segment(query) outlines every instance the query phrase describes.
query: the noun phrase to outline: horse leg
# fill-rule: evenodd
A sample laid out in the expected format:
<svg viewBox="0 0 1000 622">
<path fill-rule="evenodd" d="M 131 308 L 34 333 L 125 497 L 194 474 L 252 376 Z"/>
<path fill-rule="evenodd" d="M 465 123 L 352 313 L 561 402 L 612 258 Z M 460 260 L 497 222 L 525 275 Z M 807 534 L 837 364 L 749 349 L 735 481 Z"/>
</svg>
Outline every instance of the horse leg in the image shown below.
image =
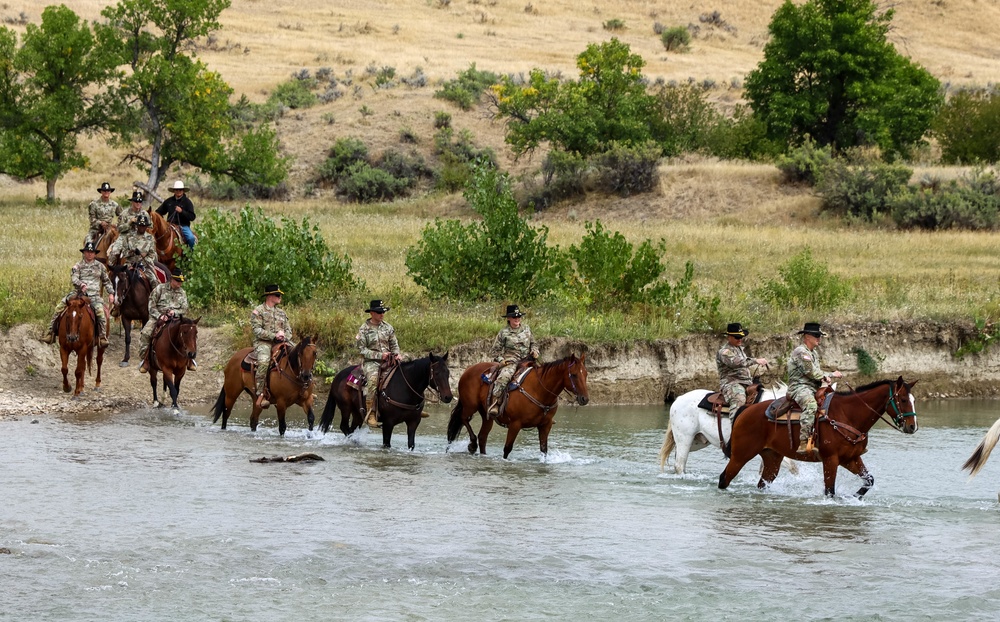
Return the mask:
<svg viewBox="0 0 1000 622">
<path fill-rule="evenodd" d="M 516 438 L 520 430 L 520 423 L 516 422 L 512 422 L 508 427 L 504 449 L 503 458 L 507 459 L 513 447 Z"/>
<path fill-rule="evenodd" d="M 390 422 L 383 414 L 382 419 L 382 427 L 381 427 L 383 443 L 383 448 L 387 449 L 391 448 L 391 439 L 393 428 L 395 424 Z"/>
<path fill-rule="evenodd" d="M 757 485 L 760 490 L 769 485 L 773 482 L 780 470 L 782 462 L 783 456 L 770 449 L 764 449 L 760 455 L 762 459 L 761 476 Z"/>
<path fill-rule="evenodd" d="M 824 493 L 827 497 L 831 497 L 835 496 L 835 484 L 839 462 L 835 455 L 823 459 Z"/>
<path fill-rule="evenodd" d="M 75 373 L 76 383 L 74 393 L 74 397 L 79 396 L 84 387 L 84 374 L 86 366 L 87 353 L 85 352 L 86 348 L 77 351 L 77 363 Z"/>
<path fill-rule="evenodd" d="M 161 403 L 159 402 L 157 393 L 158 389 L 158 375 L 156 370 L 151 367 L 148 372 L 153 394 L 153 399 L 152 406 L 155 408 L 161 407 Z"/>
<path fill-rule="evenodd" d="M 101 373 L 105 350 L 105 348 L 98 347 L 96 357 L 96 368 L 95 390 L 100 390 L 102 380 L 101 379 Z"/>
<path fill-rule="evenodd" d="M 859 476 L 863 481 L 863 486 L 856 491 L 855 496 L 860 499 L 871 489 L 874 483 L 874 477 L 868 470 L 860 457 L 858 457 L 841 466 L 849 471 Z"/>
<path fill-rule="evenodd" d="M 67 393 L 71 391 L 71 388 L 68 379 L 68 372 L 69 352 L 61 347 L 60 351 L 61 361 L 61 369 L 63 380 L 63 391 Z"/>
<path fill-rule="evenodd" d="M 124 329 L 124 356 L 119 365 L 121 367 L 128 367 L 130 359 L 130 349 L 131 339 L 132 321 L 123 316 L 120 318 Z"/>
<path fill-rule="evenodd" d="M 412 452 L 415 448 L 415 433 L 420 421 L 419 416 L 406 421 L 407 429 L 407 435 L 408 449 Z"/>
<path fill-rule="evenodd" d="M 494 424 L 493 420 L 483 415 L 483 421 L 478 434 L 478 448 L 481 455 L 486 455 L 486 442 Z M 470 443 L 470 453 L 474 453 L 475 448 L 473 447 L 474 443 Z"/>
<path fill-rule="evenodd" d="M 553 420 L 550 416 L 545 423 L 538 427 L 539 444 L 540 450 L 543 456 L 547 456 L 548 444 L 548 439 L 551 428 L 553 424 Z"/>
<path fill-rule="evenodd" d="M 678 433 L 678 429 L 673 429 L 673 438 L 675 446 L 675 462 L 674 469 L 676 474 L 681 475 L 685 473 L 686 469 L 686 461 L 692 449 L 693 438 L 690 434 Z"/>
<path fill-rule="evenodd" d="M 251 414 L 249 424 L 250 422 L 251 431 L 256 431 L 259 422 L 259 418 L 262 411 L 262 409 L 254 399 Z"/>
<path fill-rule="evenodd" d="M 176 399 L 178 391 L 172 373 L 166 369 L 161 370 L 163 377 L 163 386 L 165 397 L 169 394 L 172 408 L 177 409 L 177 404 Z"/>
<path fill-rule="evenodd" d="M 286 406 L 283 402 L 279 402 L 275 404 L 277 414 L 279 431 L 279 436 L 282 437 L 284 436 L 286 429 L 286 420 L 285 416 L 286 410 Z"/>
</svg>

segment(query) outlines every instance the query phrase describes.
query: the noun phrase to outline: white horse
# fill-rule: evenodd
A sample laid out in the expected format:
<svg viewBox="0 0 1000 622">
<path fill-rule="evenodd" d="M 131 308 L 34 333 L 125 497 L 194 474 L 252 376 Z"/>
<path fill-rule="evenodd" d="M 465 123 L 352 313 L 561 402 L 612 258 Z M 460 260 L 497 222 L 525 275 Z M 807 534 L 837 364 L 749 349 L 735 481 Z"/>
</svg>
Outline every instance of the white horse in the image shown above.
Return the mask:
<svg viewBox="0 0 1000 622">
<path fill-rule="evenodd" d="M 976 475 L 983 467 L 1000 438 L 1000 420 L 997 420 L 987 432 L 983 439 L 977 447 L 972 455 L 964 464 L 962 470 L 970 470 L 970 479 Z"/>
<path fill-rule="evenodd" d="M 660 451 L 660 467 L 662 472 L 671 452 L 676 449 L 674 469 L 677 474 L 685 474 L 686 461 L 690 452 L 702 449 L 710 445 L 720 448 L 719 429 L 715 415 L 711 411 L 697 407 L 703 398 L 714 391 L 698 389 L 684 394 L 677 398 L 670 407 L 668 425 L 663 444 Z M 777 388 L 762 388 L 763 394 L 761 401 L 776 399 L 786 394 L 787 386 L 779 382 Z M 722 419 L 723 441 L 728 441 L 731 431 L 731 421 L 725 415 Z M 793 474 L 797 473 L 797 464 L 785 459 L 786 465 Z"/>
</svg>

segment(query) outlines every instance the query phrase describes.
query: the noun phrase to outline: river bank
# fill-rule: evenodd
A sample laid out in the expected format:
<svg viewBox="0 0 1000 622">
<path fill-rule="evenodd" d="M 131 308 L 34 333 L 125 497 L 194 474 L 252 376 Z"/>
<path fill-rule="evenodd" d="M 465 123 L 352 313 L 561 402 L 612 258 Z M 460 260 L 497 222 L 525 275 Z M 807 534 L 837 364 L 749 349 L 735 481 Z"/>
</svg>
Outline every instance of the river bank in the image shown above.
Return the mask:
<svg viewBox="0 0 1000 622">
<path fill-rule="evenodd" d="M 959 358 L 953 356 L 960 346 L 976 337 L 975 326 L 926 322 L 877 322 L 825 327 L 830 334 L 823 343 L 824 368 L 843 370 L 848 383 L 857 386 L 873 378 L 859 373 L 859 350 L 879 365 L 874 378 L 904 376 L 908 381 L 920 380 L 915 392 L 921 398 L 1000 397 L 1000 349 L 994 348 Z M 662 404 L 691 389 L 716 386 L 715 354 L 723 339 L 709 335 L 693 335 L 681 338 L 629 343 L 593 344 L 558 338 L 539 339 L 543 361 L 585 352 L 591 401 L 597 404 Z M 58 413 L 120 412 L 148 406 L 152 398 L 148 377 L 137 372 L 137 362 L 123 369 L 118 366 L 123 354 L 122 338 L 113 331 L 102 372 L 102 388 L 94 391 L 95 374 L 87 376 L 85 391 L 76 401 L 62 391 L 58 347 L 40 342 L 38 327 L 20 324 L 3 335 L 0 345 L 0 418 L 39 416 Z M 181 391 L 181 402 L 188 405 L 213 403 L 222 385 L 222 369 L 232 350 L 228 331 L 220 328 L 202 328 L 199 332 L 199 370 L 185 375 Z M 763 380 L 773 382 L 784 376 L 784 359 L 799 340 L 794 333 L 777 335 L 751 335 L 747 346 L 753 354 L 773 361 Z M 487 357 L 488 339 L 451 347 L 449 357 L 453 387 L 464 368 Z M 334 370 L 349 364 L 348 359 L 328 362 Z M 319 387 L 320 403 L 324 402 L 327 386 Z"/>
</svg>

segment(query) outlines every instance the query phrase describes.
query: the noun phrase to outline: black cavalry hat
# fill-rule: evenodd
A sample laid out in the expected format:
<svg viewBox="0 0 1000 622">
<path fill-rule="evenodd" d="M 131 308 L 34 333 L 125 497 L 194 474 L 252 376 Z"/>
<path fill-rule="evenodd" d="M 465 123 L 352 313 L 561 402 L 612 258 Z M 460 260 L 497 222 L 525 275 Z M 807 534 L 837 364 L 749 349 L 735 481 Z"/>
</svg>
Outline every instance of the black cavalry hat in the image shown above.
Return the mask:
<svg viewBox="0 0 1000 622">
<path fill-rule="evenodd" d="M 728 336 L 741 337 L 739 338 L 745 337 L 749 334 L 748 330 L 743 328 L 741 323 L 728 323 L 726 335 Z"/>
<path fill-rule="evenodd" d="M 180 282 L 184 282 L 185 278 L 180 268 L 174 268 L 171 273 L 171 278 Z"/>
<path fill-rule="evenodd" d="M 144 199 L 142 193 L 138 190 L 134 190 L 131 196 L 130 201 L 136 203 L 142 203 Z"/>
<path fill-rule="evenodd" d="M 91 241 L 87 241 L 84 246 L 84 247 L 80 249 L 80 252 L 97 252 L 97 249 L 95 243 Z"/>
<path fill-rule="evenodd" d="M 807 322 L 802 330 L 798 331 L 797 335 L 798 334 L 806 334 L 818 337 L 826 336 L 828 334 L 821 330 L 819 323 L 811 322 Z"/>
<path fill-rule="evenodd" d="M 525 314 L 519 310 L 518 305 L 507 305 L 506 309 L 505 318 L 519 318 L 524 316 Z"/>
<path fill-rule="evenodd" d="M 111 186 L 109 182 L 105 181 L 101 185 L 97 190 L 99 192 L 105 192 L 103 191 L 114 192 L 115 188 Z"/>
<path fill-rule="evenodd" d="M 269 284 L 265 286 L 264 291 L 261 295 L 263 297 L 270 295 L 284 295 L 277 284 Z"/>
<path fill-rule="evenodd" d="M 363 311 L 367 313 L 373 312 L 378 313 L 383 313 L 387 312 L 391 308 L 384 306 L 382 299 L 375 299 L 370 302 L 369 308 Z"/>
</svg>

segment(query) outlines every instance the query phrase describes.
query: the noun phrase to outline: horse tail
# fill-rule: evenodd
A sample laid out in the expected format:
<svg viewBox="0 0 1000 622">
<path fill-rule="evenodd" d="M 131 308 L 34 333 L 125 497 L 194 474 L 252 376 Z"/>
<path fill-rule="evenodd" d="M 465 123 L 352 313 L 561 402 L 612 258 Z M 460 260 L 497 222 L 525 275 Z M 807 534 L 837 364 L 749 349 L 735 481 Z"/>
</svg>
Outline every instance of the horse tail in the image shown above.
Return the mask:
<svg viewBox="0 0 1000 622">
<path fill-rule="evenodd" d="M 670 454 L 675 449 L 675 441 L 672 429 L 672 421 L 668 422 L 668 426 L 666 430 L 664 441 L 659 454 L 660 460 L 660 470 L 663 471 L 667 460 Z"/>
<path fill-rule="evenodd" d="M 213 424 L 217 422 L 224 412 L 225 411 L 226 391 L 224 386 L 220 391 L 219 395 L 212 409 L 213 419 Z"/>
<path fill-rule="evenodd" d="M 459 432 L 463 425 L 462 418 L 462 414 L 463 410 L 462 405 L 462 399 L 460 395 L 452 409 L 451 415 L 449 421 L 447 431 L 447 438 L 449 443 L 455 440 Z"/>
<path fill-rule="evenodd" d="M 975 477 L 985 464 L 992 451 L 1000 438 L 1000 419 L 998 419 L 988 431 L 969 459 L 962 466 L 962 470 L 970 470 L 970 478 Z"/>
<path fill-rule="evenodd" d="M 337 405 L 336 399 L 334 393 L 337 386 L 336 381 L 332 387 L 321 416 L 320 429 L 326 434 L 335 417 Z"/>
</svg>

